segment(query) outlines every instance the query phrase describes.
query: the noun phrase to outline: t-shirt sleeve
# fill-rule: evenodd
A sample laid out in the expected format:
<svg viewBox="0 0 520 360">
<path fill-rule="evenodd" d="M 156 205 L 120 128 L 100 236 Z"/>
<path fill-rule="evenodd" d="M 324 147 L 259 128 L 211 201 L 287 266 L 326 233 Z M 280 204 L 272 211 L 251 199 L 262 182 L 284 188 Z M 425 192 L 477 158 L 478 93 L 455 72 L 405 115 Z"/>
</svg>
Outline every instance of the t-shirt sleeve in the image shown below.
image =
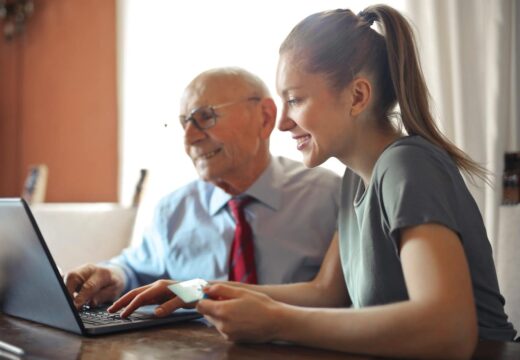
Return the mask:
<svg viewBox="0 0 520 360">
<path fill-rule="evenodd" d="M 422 148 L 416 147 L 398 147 L 388 152 L 380 171 L 375 179 L 379 179 L 378 188 L 379 198 L 381 202 L 382 216 L 389 228 L 391 237 L 398 251 L 399 247 L 401 229 L 428 223 L 437 223 L 445 226 L 459 234 L 459 230 L 456 221 L 456 197 L 454 180 L 452 174 L 455 168 L 449 169 L 450 165 L 438 157 Z"/>
</svg>

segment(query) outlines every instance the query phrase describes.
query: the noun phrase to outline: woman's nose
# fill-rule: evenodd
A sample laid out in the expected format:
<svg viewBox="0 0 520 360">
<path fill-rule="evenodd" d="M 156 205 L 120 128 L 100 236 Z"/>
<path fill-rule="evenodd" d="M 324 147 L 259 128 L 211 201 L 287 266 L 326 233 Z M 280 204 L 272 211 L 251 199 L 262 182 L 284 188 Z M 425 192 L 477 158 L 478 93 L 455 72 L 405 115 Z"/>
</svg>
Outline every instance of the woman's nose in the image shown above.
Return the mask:
<svg viewBox="0 0 520 360">
<path fill-rule="evenodd" d="M 287 114 L 287 110 L 284 108 L 281 113 L 277 128 L 281 131 L 288 131 L 292 129 L 296 126 L 296 124 Z"/>
</svg>

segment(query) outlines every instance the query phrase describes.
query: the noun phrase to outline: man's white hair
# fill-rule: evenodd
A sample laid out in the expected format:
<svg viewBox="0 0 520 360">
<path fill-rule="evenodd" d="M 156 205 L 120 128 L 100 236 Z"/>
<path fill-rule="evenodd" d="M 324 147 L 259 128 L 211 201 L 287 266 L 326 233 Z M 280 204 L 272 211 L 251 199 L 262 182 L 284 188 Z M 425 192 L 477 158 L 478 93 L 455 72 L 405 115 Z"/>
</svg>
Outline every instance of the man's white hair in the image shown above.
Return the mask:
<svg viewBox="0 0 520 360">
<path fill-rule="evenodd" d="M 271 97 L 270 93 L 266 85 L 263 80 L 256 75 L 242 68 L 238 67 L 222 67 L 220 68 L 215 68 L 207 70 L 199 74 L 192 82 L 192 83 L 201 77 L 221 77 L 235 77 L 245 81 L 251 88 L 255 92 L 254 95 L 261 97 Z"/>
</svg>

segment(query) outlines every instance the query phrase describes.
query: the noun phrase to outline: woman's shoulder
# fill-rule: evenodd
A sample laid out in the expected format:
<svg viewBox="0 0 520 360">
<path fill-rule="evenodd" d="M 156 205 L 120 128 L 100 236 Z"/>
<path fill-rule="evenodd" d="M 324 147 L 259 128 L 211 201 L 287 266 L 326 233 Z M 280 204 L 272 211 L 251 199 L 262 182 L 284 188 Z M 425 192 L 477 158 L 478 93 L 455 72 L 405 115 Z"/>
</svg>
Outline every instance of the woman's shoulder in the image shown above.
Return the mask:
<svg viewBox="0 0 520 360">
<path fill-rule="evenodd" d="M 406 158 L 412 155 L 421 156 L 429 156 L 445 154 L 447 153 L 442 149 L 420 136 L 416 135 L 411 136 L 405 136 L 398 139 L 389 145 L 382 154 L 381 156 L 389 158 L 400 157 L 404 156 Z"/>
<path fill-rule="evenodd" d="M 416 170 L 425 169 L 433 167 L 454 168 L 454 163 L 445 150 L 432 143 L 420 136 L 415 135 L 400 138 L 386 148 L 376 163 L 375 170 L 381 170 L 411 168 Z"/>
<path fill-rule="evenodd" d="M 400 184 L 407 184 L 422 187 L 426 186 L 433 188 L 452 182 L 459 183 L 461 175 L 455 163 L 445 150 L 431 143 L 425 139 L 419 136 L 409 136 L 400 139 L 387 147 L 376 163 L 373 174 L 374 182 L 380 186 L 384 183 L 393 185 Z"/>
</svg>

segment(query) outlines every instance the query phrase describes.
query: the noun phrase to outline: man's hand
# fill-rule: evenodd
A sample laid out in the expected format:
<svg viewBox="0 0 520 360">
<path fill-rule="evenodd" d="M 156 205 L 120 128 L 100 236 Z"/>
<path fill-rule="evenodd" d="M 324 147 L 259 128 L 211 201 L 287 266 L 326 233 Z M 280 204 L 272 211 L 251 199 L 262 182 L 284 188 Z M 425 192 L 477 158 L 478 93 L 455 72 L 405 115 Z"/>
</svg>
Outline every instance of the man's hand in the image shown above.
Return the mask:
<svg viewBox="0 0 520 360">
<path fill-rule="evenodd" d="M 111 267 L 103 267 L 92 264 L 88 264 L 79 267 L 68 273 L 65 277 L 65 283 L 68 291 L 74 299 L 74 304 L 78 309 L 85 304 L 90 304 L 95 306 L 112 301 L 123 291 L 125 283 L 124 276 L 121 270 Z"/>
<path fill-rule="evenodd" d="M 177 309 L 183 307 L 190 307 L 169 290 L 167 286 L 176 283 L 176 281 L 170 280 L 159 280 L 151 284 L 134 289 L 127 293 L 115 302 L 111 307 L 107 309 L 110 312 L 116 312 L 125 307 L 124 311 L 119 315 L 123 318 L 128 316 L 141 306 L 153 304 L 161 304 L 155 310 L 155 315 L 159 317 L 165 316 Z"/>
</svg>

